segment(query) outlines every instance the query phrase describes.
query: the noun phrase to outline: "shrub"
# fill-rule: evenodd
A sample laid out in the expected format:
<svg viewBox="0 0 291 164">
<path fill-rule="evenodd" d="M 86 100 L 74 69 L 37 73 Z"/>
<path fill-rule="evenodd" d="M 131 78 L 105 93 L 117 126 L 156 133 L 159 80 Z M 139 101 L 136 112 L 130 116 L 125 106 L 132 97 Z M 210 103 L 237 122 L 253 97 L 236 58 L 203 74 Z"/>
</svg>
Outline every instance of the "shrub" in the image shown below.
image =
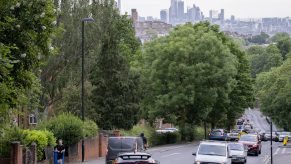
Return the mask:
<svg viewBox="0 0 291 164">
<path fill-rule="evenodd" d="M 138 125 L 134 126 L 131 130 L 121 130 L 121 135 L 126 136 L 138 136 L 143 132 L 145 136 L 146 136 L 148 140 L 148 144 L 152 145 L 152 142 L 155 132 L 154 128 L 144 125 Z"/>
<path fill-rule="evenodd" d="M 51 132 L 47 131 L 35 130 L 24 130 L 23 132 L 25 136 L 24 139 L 24 144 L 27 146 L 31 145 L 34 141 L 37 145 L 37 158 L 38 160 L 42 160 L 43 154 L 43 149 L 49 145 L 54 146 L 56 142 L 55 142 L 56 140 Z"/>
<path fill-rule="evenodd" d="M 57 137 L 58 139 L 62 139 L 65 145 L 70 145 L 75 144 L 82 139 L 84 135 L 83 128 L 83 124 L 82 120 L 72 114 L 68 113 L 63 113 L 63 114 L 56 116 L 58 117 L 53 118 L 46 122 L 40 124 L 38 128 L 42 129 L 46 129 L 52 132 L 56 138 Z"/>
<path fill-rule="evenodd" d="M 158 145 L 171 144 L 176 143 L 181 141 L 181 134 L 178 132 L 168 132 L 166 133 L 155 133 L 155 134 L 152 141 L 153 145 Z"/>
<path fill-rule="evenodd" d="M 0 133 L 0 157 L 9 157 L 10 153 L 11 147 L 10 143 L 13 141 L 18 141 L 22 144 L 23 144 L 23 140 L 24 136 L 23 131 L 17 127 L 12 127 L 14 128 L 3 128 Z"/>
<path fill-rule="evenodd" d="M 91 120 L 86 120 L 83 125 L 83 131 L 84 135 L 83 133 L 84 137 L 88 138 L 86 137 L 94 137 L 96 136 L 98 132 L 98 128 L 95 122 Z"/>
</svg>

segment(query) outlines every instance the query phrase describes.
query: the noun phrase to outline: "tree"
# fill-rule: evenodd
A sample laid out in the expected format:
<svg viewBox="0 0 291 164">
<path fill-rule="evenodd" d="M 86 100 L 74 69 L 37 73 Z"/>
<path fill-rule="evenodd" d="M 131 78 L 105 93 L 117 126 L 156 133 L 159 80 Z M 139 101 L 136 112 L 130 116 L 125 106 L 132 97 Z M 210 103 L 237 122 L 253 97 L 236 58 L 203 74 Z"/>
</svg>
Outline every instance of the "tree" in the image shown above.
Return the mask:
<svg viewBox="0 0 291 164">
<path fill-rule="evenodd" d="M 1 117 L 3 112 L 7 111 L 7 109 L 15 108 L 19 105 L 24 105 L 29 104 L 31 100 L 29 97 L 34 97 L 34 92 L 28 92 L 31 88 L 40 89 L 39 82 L 37 79 L 38 68 L 43 62 L 40 57 L 44 59 L 53 53 L 53 50 L 51 46 L 51 36 L 54 32 L 55 28 L 55 14 L 54 6 L 51 0 L 45 1 L 39 1 L 35 0 L 29 1 L 22 0 L 18 1 L 13 0 L 11 1 L 0 1 L 0 36 L 1 34 L 0 43 L 0 91 L 1 89 L 0 99 Z M 7 113 L 3 115 L 7 116 Z"/>
<path fill-rule="evenodd" d="M 287 33 L 283 32 L 278 32 L 280 33 L 277 33 L 273 36 L 271 37 L 271 41 L 275 43 L 281 40 L 287 39 L 291 36 Z"/>
<path fill-rule="evenodd" d="M 103 7 L 108 9 L 107 17 L 103 19 L 102 29 L 104 29 L 100 49 L 100 53 L 97 57 L 96 62 L 90 74 L 90 81 L 93 85 L 94 89 L 93 89 L 91 98 L 95 112 L 99 115 L 98 119 L 96 120 L 99 127 L 103 129 L 131 129 L 136 124 L 139 119 L 138 115 L 139 113 L 139 77 L 130 67 L 130 61 L 131 57 L 138 52 L 140 45 L 138 41 L 135 37 L 134 31 L 132 27 L 132 22 L 126 16 L 120 16 L 117 10 L 113 7 L 114 3 L 111 1 L 101 3 Z"/>
<path fill-rule="evenodd" d="M 284 60 L 287 58 L 287 54 L 291 52 L 291 38 L 289 37 L 290 38 L 285 38 L 278 41 L 277 44 L 278 49 L 279 49 Z"/>
<path fill-rule="evenodd" d="M 276 45 L 270 45 L 266 48 L 257 46 L 252 47 L 247 50 L 249 55 L 251 66 L 251 73 L 253 77 L 256 77 L 256 75 L 262 72 L 266 72 L 270 70 L 271 70 L 271 68 L 280 66 L 282 64 L 283 60 L 283 59 L 278 48 L 277 49 Z"/>
<path fill-rule="evenodd" d="M 291 96 L 290 92 L 291 88 L 290 78 L 291 68 L 291 59 L 287 59 L 280 67 L 274 68 L 269 72 L 262 73 L 257 77 L 256 86 L 256 92 L 261 104 L 261 109 L 263 113 L 270 117 L 275 121 L 277 125 L 287 130 L 291 129 L 290 122 L 291 124 L 291 115 L 290 108 Z"/>
<path fill-rule="evenodd" d="M 263 32 L 259 35 L 257 35 L 250 37 L 252 38 L 248 38 L 248 41 L 255 44 L 266 44 L 267 43 L 270 36 L 267 34 Z"/>
<path fill-rule="evenodd" d="M 144 55 L 142 64 L 144 77 L 144 83 L 148 86 L 145 90 L 146 93 L 142 104 L 145 115 L 149 115 L 152 120 L 156 118 L 165 118 L 166 121 L 178 124 L 182 127 L 187 123 L 199 123 L 202 121 L 209 121 L 214 128 L 220 121 L 225 119 L 225 115 L 230 102 L 229 95 L 232 91 L 236 82 L 236 77 L 238 69 L 238 61 L 236 55 L 233 54 L 237 47 L 231 49 L 229 42 L 231 42 L 219 29 L 217 26 L 212 26 L 206 22 L 193 25 L 191 24 L 176 27 L 168 36 L 159 38 L 145 45 L 144 51 Z"/>
</svg>

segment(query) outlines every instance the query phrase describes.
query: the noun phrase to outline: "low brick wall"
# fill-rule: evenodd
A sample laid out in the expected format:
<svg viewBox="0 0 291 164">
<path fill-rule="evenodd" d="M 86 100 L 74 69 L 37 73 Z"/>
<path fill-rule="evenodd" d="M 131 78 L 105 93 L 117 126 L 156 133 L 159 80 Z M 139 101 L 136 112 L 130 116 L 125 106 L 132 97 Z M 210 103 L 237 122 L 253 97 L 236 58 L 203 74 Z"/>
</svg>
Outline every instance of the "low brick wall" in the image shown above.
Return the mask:
<svg viewBox="0 0 291 164">
<path fill-rule="evenodd" d="M 0 157 L 0 164 L 9 164 L 11 159 L 9 158 L 4 158 Z"/>
<path fill-rule="evenodd" d="M 99 136 L 92 138 L 88 138 L 84 140 L 85 154 L 84 160 L 86 161 L 88 160 L 92 160 L 100 158 L 98 157 L 103 157 L 106 155 L 107 151 L 108 137 L 102 134 L 99 135 Z M 68 151 L 68 156 L 65 157 L 65 162 L 68 163 L 74 162 L 78 162 L 82 161 L 82 141 L 81 141 L 75 145 L 70 146 L 67 151 Z"/>
</svg>

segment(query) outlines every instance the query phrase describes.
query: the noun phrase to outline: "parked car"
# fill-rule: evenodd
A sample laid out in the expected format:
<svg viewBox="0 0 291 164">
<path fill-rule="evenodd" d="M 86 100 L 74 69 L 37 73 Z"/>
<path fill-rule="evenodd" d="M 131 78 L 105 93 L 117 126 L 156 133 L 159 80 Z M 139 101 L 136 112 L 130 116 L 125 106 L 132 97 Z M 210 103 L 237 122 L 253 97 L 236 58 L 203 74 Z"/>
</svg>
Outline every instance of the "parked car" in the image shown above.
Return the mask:
<svg viewBox="0 0 291 164">
<path fill-rule="evenodd" d="M 272 141 L 274 141 L 278 142 L 279 141 L 279 137 L 278 133 L 274 132 L 272 132 Z M 267 141 L 271 141 L 271 132 L 266 132 L 265 134 L 265 138 L 263 138 Z"/>
<path fill-rule="evenodd" d="M 228 138 L 227 131 L 223 129 L 213 129 L 209 134 L 209 140 L 219 140 L 223 141 L 228 140 Z"/>
<path fill-rule="evenodd" d="M 239 133 L 242 131 L 238 129 L 234 129 L 229 132 L 231 133 L 228 133 L 228 139 L 232 141 L 235 141 L 239 139 Z"/>
<path fill-rule="evenodd" d="M 240 143 L 244 144 L 247 148 L 248 150 L 248 154 L 253 154 L 257 156 L 260 154 L 261 154 L 262 145 L 258 135 L 248 134 L 244 135 L 242 135 L 239 140 L 239 144 Z"/>
<path fill-rule="evenodd" d="M 158 164 L 161 163 L 153 159 L 149 153 L 143 152 L 132 152 L 128 153 L 120 153 L 116 159 L 114 164 Z"/>
<path fill-rule="evenodd" d="M 156 133 L 171 133 L 179 131 L 177 128 L 164 128 L 166 129 L 162 129 L 156 130 Z"/>
<path fill-rule="evenodd" d="M 221 163 L 225 164 L 230 162 L 229 154 L 226 142 L 210 141 L 202 141 L 199 146 L 197 152 L 198 153 L 193 153 L 192 155 L 196 156 L 195 159 L 194 164 L 211 163 Z"/>
<path fill-rule="evenodd" d="M 143 141 L 141 137 L 109 137 L 108 142 L 107 152 L 106 157 L 106 164 L 113 164 L 116 159 L 120 153 L 140 152 L 142 152 L 144 151 L 144 146 Z"/>
<path fill-rule="evenodd" d="M 291 137 L 291 133 L 289 132 L 278 132 L 279 134 L 279 142 L 283 142 L 284 138 L 287 136 L 290 138 Z M 290 140 L 291 139 L 289 139 L 289 140 Z"/>
<path fill-rule="evenodd" d="M 247 161 L 247 150 L 243 144 L 241 143 L 229 143 L 228 146 L 229 151 L 229 155 L 231 158 L 231 162 L 234 163 L 246 163 Z"/>
</svg>

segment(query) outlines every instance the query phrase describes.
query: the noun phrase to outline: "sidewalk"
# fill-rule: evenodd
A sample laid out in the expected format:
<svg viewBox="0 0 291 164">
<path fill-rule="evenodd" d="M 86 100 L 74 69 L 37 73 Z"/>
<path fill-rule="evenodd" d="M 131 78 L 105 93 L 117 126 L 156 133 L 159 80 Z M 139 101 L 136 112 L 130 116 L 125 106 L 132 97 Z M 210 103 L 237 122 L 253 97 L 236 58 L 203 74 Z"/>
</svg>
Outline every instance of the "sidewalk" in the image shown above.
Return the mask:
<svg viewBox="0 0 291 164">
<path fill-rule="evenodd" d="M 102 157 L 96 160 L 85 161 L 84 163 L 80 162 L 75 162 L 71 164 L 105 164 L 105 157 Z"/>
</svg>

